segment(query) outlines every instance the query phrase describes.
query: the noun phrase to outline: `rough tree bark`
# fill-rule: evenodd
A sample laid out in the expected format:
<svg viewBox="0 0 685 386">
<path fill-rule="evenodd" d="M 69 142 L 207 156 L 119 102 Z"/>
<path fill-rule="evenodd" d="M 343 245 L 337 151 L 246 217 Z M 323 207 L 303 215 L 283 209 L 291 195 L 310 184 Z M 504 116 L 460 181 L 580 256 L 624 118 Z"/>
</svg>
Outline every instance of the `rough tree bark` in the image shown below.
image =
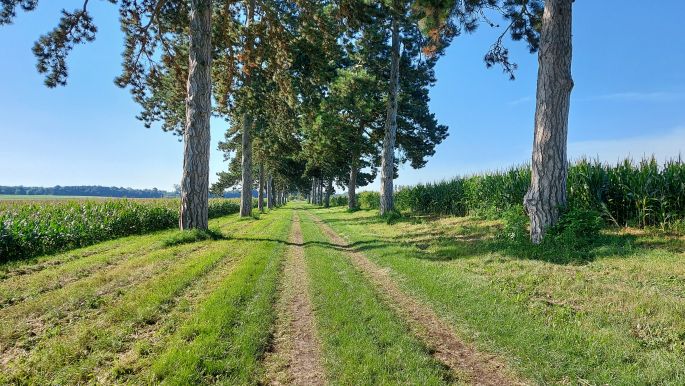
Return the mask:
<svg viewBox="0 0 685 386">
<path fill-rule="evenodd" d="M 399 83 L 399 60 L 400 52 L 399 19 L 398 15 L 393 15 L 392 20 L 391 66 L 389 85 L 387 112 L 386 116 L 381 167 L 380 210 L 381 215 L 388 213 L 394 209 L 393 196 L 394 156 L 396 138 Z"/>
<path fill-rule="evenodd" d="M 531 168 L 531 185 L 524 198 L 524 206 L 530 218 L 530 233 L 531 241 L 537 244 L 541 242 L 547 230 L 558 221 L 561 209 L 567 204 L 567 194 L 566 187 L 568 166 L 567 151 L 567 139 L 570 98 L 573 82 L 571 74 L 572 44 L 572 0 L 545 0 L 538 60 L 539 64 L 536 99 L 535 126 Z"/>
<path fill-rule="evenodd" d="M 211 2 L 207 0 L 191 0 L 190 5 L 190 33 L 189 68 L 187 84 L 186 117 L 184 133 L 184 155 L 183 170 L 181 182 L 181 204 L 179 222 L 179 226 L 182 230 L 195 228 L 202 229 L 208 229 L 209 166 L 210 144 L 211 83 Z"/>
<path fill-rule="evenodd" d="M 252 188 L 253 184 L 252 175 L 252 143 L 251 139 L 252 121 L 252 117 L 250 112 L 246 111 L 243 115 L 241 144 L 242 148 L 242 162 L 241 166 L 242 172 L 242 185 L 240 209 L 240 217 L 247 217 L 252 215 Z M 250 63 L 250 53 L 252 49 L 252 35 L 249 29 L 253 21 L 254 5 L 254 0 L 247 0 L 247 5 L 246 26 L 248 30 L 246 37 L 246 54 L 245 64 L 248 68 L 242 69 L 245 73 L 245 86 L 250 88 L 251 80 L 249 67 Z"/>
<path fill-rule="evenodd" d="M 264 172 L 264 168 L 263 164 L 260 164 L 259 169 L 259 178 L 258 199 L 258 210 L 261 212 L 265 211 L 264 210 L 264 177 L 265 173 Z"/>
<path fill-rule="evenodd" d="M 357 175 L 358 171 L 356 165 L 353 165 L 351 168 L 349 180 L 348 185 L 348 209 L 354 210 L 357 206 L 356 199 L 356 187 Z"/>
</svg>

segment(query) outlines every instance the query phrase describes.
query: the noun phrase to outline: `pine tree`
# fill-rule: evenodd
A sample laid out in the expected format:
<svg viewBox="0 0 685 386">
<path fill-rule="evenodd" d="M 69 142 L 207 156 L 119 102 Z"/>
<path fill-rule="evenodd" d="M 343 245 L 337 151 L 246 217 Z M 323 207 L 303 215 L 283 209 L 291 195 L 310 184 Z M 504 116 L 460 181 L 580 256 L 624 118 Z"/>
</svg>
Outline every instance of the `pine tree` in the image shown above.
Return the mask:
<svg viewBox="0 0 685 386">
<path fill-rule="evenodd" d="M 212 0 L 192 0 L 187 3 L 171 2 L 163 0 L 150 1 L 108 0 L 114 4 L 118 4 L 121 24 L 125 37 L 124 57 L 122 74 L 115 82 L 122 87 L 130 86 L 134 100 L 142 105 L 143 111 L 139 117 L 148 127 L 153 121 L 164 120 L 163 129 L 173 131 L 184 137 L 184 164 L 181 184 L 181 206 L 179 224 L 181 229 L 197 228 L 206 229 L 208 220 L 208 189 L 211 99 L 211 28 Z M 75 45 L 94 40 L 97 29 L 88 11 L 88 0 L 84 0 L 82 8 L 71 11 L 63 10 L 58 26 L 38 40 L 33 48 L 39 73 L 45 74 L 45 82 L 48 87 L 65 86 L 68 75 L 66 58 Z M 35 10 L 38 0 L 3 0 L 0 4 L 0 24 L 11 24 L 18 8 L 28 11 Z M 161 58 L 160 64 L 155 58 L 158 54 Z"/>
<path fill-rule="evenodd" d="M 560 210 L 567 205 L 567 191 L 566 187 L 568 171 L 567 144 L 568 122 L 571 92 L 573 85 L 571 74 L 572 42 L 571 28 L 572 24 L 572 0 L 545 0 L 540 39 L 539 62 L 536 99 L 535 128 L 531 169 L 531 185 L 524 199 L 525 208 L 530 218 L 530 231 L 531 241 L 537 244 L 541 242 L 547 230 L 557 222 L 560 216 Z"/>
<path fill-rule="evenodd" d="M 386 80 L 386 109 L 382 137 L 381 168 L 381 185 L 380 214 L 384 215 L 394 209 L 393 196 L 394 191 L 393 182 L 397 175 L 397 166 L 401 163 L 409 161 L 414 168 L 424 167 L 426 157 L 434 154 L 434 148 L 447 137 L 447 127 L 438 123 L 428 107 L 428 89 L 434 82 L 434 66 L 443 52 L 443 47 L 432 47 L 427 50 L 433 40 L 424 36 L 418 27 L 420 20 L 426 16 L 412 2 L 393 0 L 381 4 L 378 17 L 374 24 L 375 28 L 382 28 L 378 35 L 384 37 L 375 43 L 383 45 L 374 51 L 385 59 L 379 62 L 389 66 L 379 68 L 369 61 L 371 71 L 380 79 Z"/>
</svg>

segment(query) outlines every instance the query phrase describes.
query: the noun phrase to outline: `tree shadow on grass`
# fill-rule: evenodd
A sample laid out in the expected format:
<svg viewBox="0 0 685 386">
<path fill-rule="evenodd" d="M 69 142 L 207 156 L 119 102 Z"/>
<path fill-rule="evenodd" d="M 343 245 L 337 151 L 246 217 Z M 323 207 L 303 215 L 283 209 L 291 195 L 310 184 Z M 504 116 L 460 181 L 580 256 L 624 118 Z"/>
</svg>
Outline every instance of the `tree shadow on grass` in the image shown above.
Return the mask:
<svg viewBox="0 0 685 386">
<path fill-rule="evenodd" d="M 352 243 L 346 246 L 342 246 L 328 242 L 320 241 L 308 241 L 301 243 L 294 243 L 290 241 L 280 239 L 264 237 L 228 237 L 228 239 L 246 242 L 274 242 L 289 246 L 299 246 L 303 247 L 312 246 L 319 246 L 340 251 L 348 251 L 351 249 L 357 249 L 362 250 L 371 248 L 378 242 L 368 241 L 360 241 Z"/>
<path fill-rule="evenodd" d="M 191 243 L 208 240 L 224 240 L 229 239 L 220 230 L 214 229 L 209 229 L 205 230 L 199 229 L 193 229 L 191 230 L 180 230 L 163 240 L 162 243 L 165 247 L 168 247 Z"/>
<path fill-rule="evenodd" d="M 443 217 L 403 215 L 392 219 L 391 226 L 403 223 L 428 225 L 430 229 L 423 227 L 419 229 L 406 228 L 401 235 L 380 237 L 375 240 L 353 243 L 350 247 L 361 252 L 373 249 L 394 249 L 399 246 L 413 258 L 437 261 L 447 261 L 471 257 L 491 253 L 495 253 L 521 260 L 534 260 L 563 265 L 581 265 L 605 258 L 628 258 L 637 256 L 651 250 L 659 249 L 678 254 L 685 253 L 685 238 L 667 234 L 659 231 L 620 232 L 610 229 L 603 230 L 602 235 L 580 249 L 561 242 L 532 245 L 527 237 L 516 239 L 506 237 L 502 226 L 489 224 L 484 225 L 477 219 L 459 225 L 458 231 L 440 224 L 430 228 L 431 223 Z M 330 224 L 362 227 L 374 224 L 386 224 L 388 219 L 377 216 L 327 218 L 325 222 Z"/>
<path fill-rule="evenodd" d="M 648 235 L 642 236 L 612 231 L 606 231 L 589 245 L 580 249 L 558 243 L 549 243 L 541 245 L 533 245 L 526 239 L 510 239 L 504 236 L 502 227 L 490 225 L 480 225 L 476 223 L 459 225 L 459 232 L 452 233 L 440 225 L 428 230 L 424 228 L 414 230 L 408 228 L 400 235 L 383 238 L 357 246 L 352 246 L 355 250 L 363 251 L 373 249 L 395 249 L 399 246 L 410 254 L 406 257 L 436 261 L 447 261 L 494 253 L 500 254 L 521 260 L 534 260 L 563 265 L 581 265 L 605 258 L 629 258 L 653 249 L 662 249 L 672 253 L 685 253 L 685 239 L 660 235 L 656 237 Z M 362 226 L 372 224 L 381 224 L 385 222 L 383 218 L 375 216 L 362 218 L 326 219 L 327 223 Z M 408 216 L 403 216 L 401 223 L 417 223 L 417 221 Z M 430 225 L 431 219 L 422 218 L 418 222 Z"/>
</svg>

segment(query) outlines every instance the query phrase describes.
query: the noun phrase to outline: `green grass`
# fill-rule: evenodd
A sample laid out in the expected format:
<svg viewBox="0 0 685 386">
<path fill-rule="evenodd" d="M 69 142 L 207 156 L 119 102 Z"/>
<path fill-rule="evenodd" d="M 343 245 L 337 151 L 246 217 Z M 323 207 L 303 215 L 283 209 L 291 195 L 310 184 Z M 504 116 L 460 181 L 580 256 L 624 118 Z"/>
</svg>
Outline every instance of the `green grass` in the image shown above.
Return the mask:
<svg viewBox="0 0 685 386">
<path fill-rule="evenodd" d="M 385 306 L 372 286 L 351 264 L 344 252 L 337 250 L 307 215 L 301 215 L 307 269 L 311 282 L 311 292 L 318 332 L 321 337 L 326 367 L 332 384 L 348 385 L 357 384 L 400 384 L 435 385 L 452 382 L 449 373 L 435 361 L 426 348 L 412 336 L 404 322 Z"/>
<path fill-rule="evenodd" d="M 205 240 L 220 240 L 224 237 L 221 232 L 215 229 L 202 230 L 198 229 L 191 229 L 193 230 L 181 231 L 177 231 L 172 235 L 163 241 L 162 244 L 167 247 L 172 246 L 189 243 L 192 243 Z"/>
<path fill-rule="evenodd" d="M 633 385 L 652 384 L 685 384 L 685 285 L 685 268 L 682 263 L 685 240 L 661 235 L 608 235 L 631 242 L 607 243 L 595 247 L 595 258 L 582 265 L 562 265 L 543 261 L 519 259 L 506 253 L 494 239 L 501 225 L 495 221 L 481 221 L 471 218 L 445 218 L 437 220 L 405 220 L 390 226 L 373 211 L 359 211 L 351 214 L 341 209 L 315 211 L 376 263 L 390 269 L 404 289 L 424 300 L 453 324 L 461 336 L 483 350 L 498 353 L 523 375 L 541 384 L 570 383 Z"/>
<path fill-rule="evenodd" d="M 497 235 L 503 230 L 501 221 L 461 217 L 428 218 L 408 217 L 381 218 L 370 210 L 319 209 L 295 203 L 255 218 L 222 217 L 210 221 L 211 232 L 169 230 L 121 238 L 58 254 L 0 264 L 0 384 L 257 384 L 266 378 L 263 360 L 270 347 L 278 310 L 275 306 L 294 210 L 299 211 L 316 328 L 328 381 L 332 384 L 447 384 L 461 381 L 441 365 L 363 274 L 349 261 L 346 251 L 332 244 L 308 214 L 316 213 L 377 265 L 387 268 L 403 290 L 421 300 L 449 322 L 461 338 L 481 351 L 494 353 L 515 372 L 537 384 L 681 385 L 685 383 L 685 238 L 647 230 L 604 231 L 603 237 L 592 245 L 592 257 L 562 264 L 553 259 L 537 260 Z"/>
<path fill-rule="evenodd" d="M 156 360 L 152 368 L 155 380 L 173 384 L 216 383 L 231 385 L 242 384 L 253 384 L 259 376 L 261 370 L 259 361 L 268 347 L 272 325 L 275 319 L 273 304 L 275 300 L 278 276 L 290 227 L 289 214 L 285 216 L 281 213 L 282 221 L 263 231 L 270 239 L 263 239 L 253 236 L 252 247 L 232 273 L 219 284 L 212 295 L 199 307 L 194 315 L 181 327 L 169 343 L 167 350 Z"/>
<path fill-rule="evenodd" d="M 240 358 L 239 363 L 224 374 L 232 377 L 231 370 L 240 373 L 239 379 L 258 379 L 258 360 L 267 343 L 273 317 L 271 305 L 283 244 L 276 241 L 254 240 L 262 233 L 285 239 L 290 222 L 289 211 L 277 211 L 266 215 L 260 220 L 239 220 L 233 216 L 211 222 L 226 237 L 216 240 L 208 239 L 169 247 L 164 245 L 170 238 L 177 237 L 177 231 L 162 232 L 158 234 L 128 238 L 108 243 L 116 256 L 110 265 L 100 266 L 99 254 L 89 254 L 79 250 L 69 253 L 75 257 L 55 256 L 57 264 L 31 272 L 17 271 L 23 267 L 12 267 L 0 285 L 15 293 L 17 300 L 0 309 L 0 323 L 4 326 L 0 334 L 0 352 L 9 359 L 0 376 L 0 383 L 67 384 L 94 382 L 98 380 L 128 380 L 132 383 L 149 382 L 152 378 L 150 371 L 153 361 L 147 356 L 140 356 L 138 363 L 127 363 L 130 354 L 150 351 L 135 343 L 156 336 L 152 343 L 168 340 L 178 326 L 193 325 L 203 328 L 202 322 L 219 329 L 222 342 L 230 342 L 227 330 L 213 323 L 228 315 L 239 315 L 233 319 L 240 327 L 233 330 L 234 342 L 231 358 Z M 140 255 L 130 254 L 136 247 L 151 242 L 154 246 Z M 158 353 L 181 345 L 178 341 L 169 346 L 157 347 Z M 196 306 L 201 318 L 183 311 Z M 230 299 L 231 287 L 239 291 Z M 214 364 L 206 362 L 207 374 Z M 59 272 L 72 276 L 65 281 Z M 94 246 L 86 249 L 106 252 Z M 206 283 L 216 283 L 214 287 L 205 288 Z M 201 351 L 207 347 L 193 346 Z M 194 317 L 197 322 L 186 322 Z M 201 366 L 194 369 L 205 372 Z"/>
</svg>

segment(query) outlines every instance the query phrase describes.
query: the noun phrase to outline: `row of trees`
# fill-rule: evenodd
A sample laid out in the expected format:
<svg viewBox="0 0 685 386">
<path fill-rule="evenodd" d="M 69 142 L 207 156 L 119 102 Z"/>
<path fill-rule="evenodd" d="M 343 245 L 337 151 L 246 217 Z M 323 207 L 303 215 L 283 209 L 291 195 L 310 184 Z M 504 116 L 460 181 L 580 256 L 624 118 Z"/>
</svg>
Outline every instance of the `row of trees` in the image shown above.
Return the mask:
<svg viewBox="0 0 685 386">
<path fill-rule="evenodd" d="M 128 87 L 142 108 L 139 118 L 148 125 L 161 120 L 163 129 L 184 137 L 184 163 L 181 184 L 181 229 L 207 228 L 207 199 L 209 191 L 210 115 L 224 116 L 229 126 L 221 146 L 230 165 L 212 189 L 216 194 L 233 185 L 242 187 L 240 216 L 252 214 L 252 188 L 257 187 L 263 209 L 263 197 L 281 197 L 288 191 L 308 192 L 320 202 L 324 190 L 328 198 L 335 184 L 350 191 L 350 206 L 354 206 L 355 189 L 372 181 L 381 170 L 381 215 L 393 210 L 393 183 L 399 164 L 407 161 L 414 168 L 422 167 L 435 148 L 447 135 L 447 127 L 439 124 L 428 108 L 428 87 L 435 82 L 433 67 L 445 48 L 460 32 L 473 32 L 480 23 L 492 24 L 489 13 L 500 13 L 509 23 L 485 57 L 486 65 L 500 64 L 512 77 L 515 67 L 501 41 L 508 32 L 514 40 L 526 40 L 532 52 L 539 49 L 539 70 L 531 187 L 524 202 L 531 218 L 531 239 L 539 243 L 546 229 L 558 219 L 559 207 L 565 205 L 566 139 L 569 97 L 571 86 L 571 0 L 382 0 L 371 2 L 358 0 L 287 1 L 279 0 L 108 0 L 117 5 L 125 38 L 122 75 L 115 81 L 122 87 Z M 96 30 L 85 0 L 82 7 L 72 12 L 64 11 L 57 28 L 38 39 L 34 48 L 40 73 L 46 73 L 46 84 L 51 87 L 67 83 L 66 55 L 77 44 L 95 39 Z M 35 10 L 38 0 L 3 0 L 0 4 L 0 24 L 11 23 L 18 9 Z"/>
</svg>

